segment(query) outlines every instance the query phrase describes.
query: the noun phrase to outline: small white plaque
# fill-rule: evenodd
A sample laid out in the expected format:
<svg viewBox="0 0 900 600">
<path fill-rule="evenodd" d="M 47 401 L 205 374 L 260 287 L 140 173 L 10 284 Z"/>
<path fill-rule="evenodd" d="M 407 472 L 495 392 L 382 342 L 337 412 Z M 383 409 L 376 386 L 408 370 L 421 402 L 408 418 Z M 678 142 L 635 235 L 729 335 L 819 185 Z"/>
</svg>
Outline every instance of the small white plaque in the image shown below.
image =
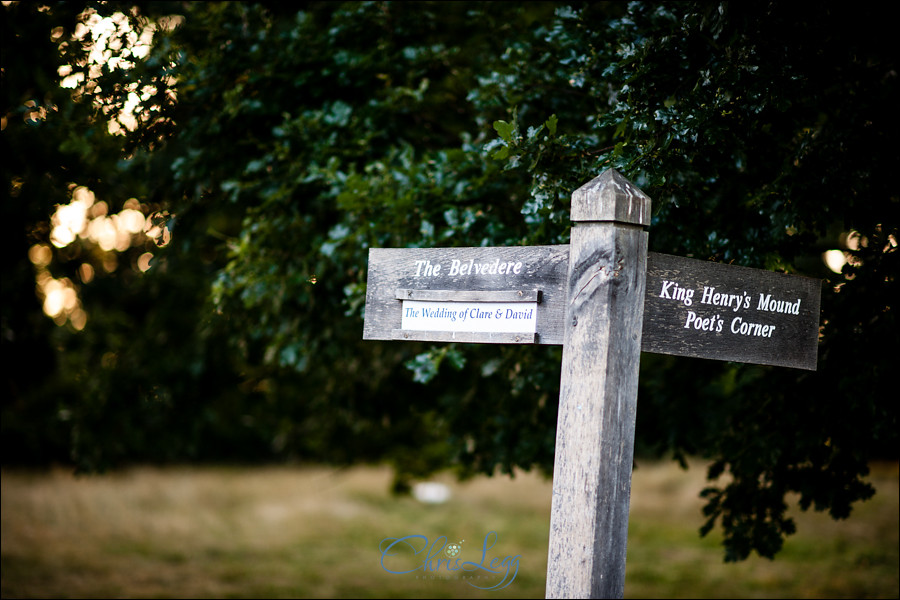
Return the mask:
<svg viewBox="0 0 900 600">
<path fill-rule="evenodd" d="M 418 331 L 477 332 L 492 333 L 535 333 L 537 329 L 537 302 L 471 302 L 402 300 L 402 310 L 401 329 Z"/>
</svg>

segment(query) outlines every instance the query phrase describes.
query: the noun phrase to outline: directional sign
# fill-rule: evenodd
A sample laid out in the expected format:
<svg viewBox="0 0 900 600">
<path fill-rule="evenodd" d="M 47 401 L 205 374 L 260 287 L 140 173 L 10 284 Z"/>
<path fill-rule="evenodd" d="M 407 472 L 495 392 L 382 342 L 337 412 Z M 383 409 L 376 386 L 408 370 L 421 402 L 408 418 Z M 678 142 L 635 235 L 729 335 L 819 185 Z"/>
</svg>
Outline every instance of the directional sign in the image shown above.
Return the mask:
<svg viewBox="0 0 900 600">
<path fill-rule="evenodd" d="M 569 245 L 527 247 L 370 249 L 364 339 L 446 341 L 495 343 L 562 344 L 562 326 L 566 310 L 564 286 L 568 267 Z M 816 370 L 821 280 L 655 253 L 648 254 L 642 344 L 642 351 L 657 353 Z"/>
<path fill-rule="evenodd" d="M 817 360 L 821 280 L 812 278 L 661 254 L 650 253 L 648 257 L 642 345 L 642 351 L 649 352 L 816 370 Z"/>
<path fill-rule="evenodd" d="M 563 344 L 547 578 L 547 598 L 623 597 L 625 560 L 640 355 L 641 351 L 816 370 L 821 281 L 814 279 L 647 252 L 650 198 L 612 169 L 572 193 L 572 245 L 493 248 L 370 249 L 363 339 L 542 344 Z"/>
<path fill-rule="evenodd" d="M 565 316 L 568 246 L 370 249 L 368 280 L 363 338 L 377 340 L 413 340 L 497 343 L 562 344 L 562 322 Z"/>
</svg>

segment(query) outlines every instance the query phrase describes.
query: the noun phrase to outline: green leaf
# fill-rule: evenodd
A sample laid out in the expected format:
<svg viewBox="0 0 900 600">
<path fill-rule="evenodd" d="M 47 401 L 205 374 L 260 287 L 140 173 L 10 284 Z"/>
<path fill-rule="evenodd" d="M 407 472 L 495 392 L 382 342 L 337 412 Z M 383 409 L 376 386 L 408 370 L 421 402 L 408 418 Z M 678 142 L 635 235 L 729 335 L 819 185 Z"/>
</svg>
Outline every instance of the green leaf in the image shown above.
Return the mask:
<svg viewBox="0 0 900 600">
<path fill-rule="evenodd" d="M 505 146 L 496 151 L 492 156 L 492 158 L 497 159 L 506 159 L 509 155 L 509 148 Z"/>
<path fill-rule="evenodd" d="M 556 135 L 557 126 L 558 120 L 557 116 L 553 113 L 545 122 L 545 123 L 551 135 Z"/>
<path fill-rule="evenodd" d="M 503 140 L 509 143 L 512 143 L 513 134 L 515 127 L 515 122 L 511 123 L 502 120 L 498 120 L 493 123 L 493 126 Z"/>
</svg>

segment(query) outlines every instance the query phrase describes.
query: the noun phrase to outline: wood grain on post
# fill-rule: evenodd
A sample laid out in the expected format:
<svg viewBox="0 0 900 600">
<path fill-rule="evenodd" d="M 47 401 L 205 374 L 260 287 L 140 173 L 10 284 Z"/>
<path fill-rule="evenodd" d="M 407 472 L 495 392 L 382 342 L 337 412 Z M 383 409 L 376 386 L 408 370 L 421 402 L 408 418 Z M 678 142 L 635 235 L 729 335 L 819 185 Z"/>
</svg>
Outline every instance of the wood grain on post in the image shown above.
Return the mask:
<svg viewBox="0 0 900 600">
<path fill-rule="evenodd" d="M 560 400 L 556 442 L 546 596 L 550 598 L 623 597 L 627 534 L 647 256 L 647 233 L 643 230 L 650 222 L 650 199 L 616 171 L 610 170 L 573 192 L 571 213 L 573 222 L 568 270 L 567 310 L 564 329 Z"/>
</svg>

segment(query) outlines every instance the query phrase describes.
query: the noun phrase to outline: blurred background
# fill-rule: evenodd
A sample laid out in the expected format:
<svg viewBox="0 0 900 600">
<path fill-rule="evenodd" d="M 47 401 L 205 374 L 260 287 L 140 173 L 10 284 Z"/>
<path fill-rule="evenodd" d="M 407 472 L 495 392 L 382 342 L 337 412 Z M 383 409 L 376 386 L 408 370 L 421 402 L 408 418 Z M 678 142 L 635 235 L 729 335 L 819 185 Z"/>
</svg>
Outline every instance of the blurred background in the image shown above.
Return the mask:
<svg viewBox="0 0 900 600">
<path fill-rule="evenodd" d="M 847 541 L 810 543 L 858 569 L 875 564 L 879 586 L 807 587 L 809 595 L 897 596 L 897 393 L 890 375 L 897 362 L 898 154 L 898 73 L 891 31 L 879 10 L 826 3 L 815 11 L 779 3 L 734 3 L 235 2 L 2 2 L 2 191 L 3 195 L 2 334 L 3 596 L 184 595 L 196 557 L 236 567 L 203 575 L 215 584 L 188 592 L 199 595 L 401 595 L 377 561 L 381 539 L 418 533 L 414 524 L 378 525 L 380 518 L 435 519 L 427 536 L 456 536 L 454 524 L 473 519 L 459 538 L 499 532 L 498 549 L 514 534 L 510 508 L 488 509 L 498 498 L 531 499 L 522 556 L 534 561 L 503 594 L 542 595 L 549 475 L 553 462 L 561 348 L 362 342 L 368 248 L 567 244 L 570 192 L 608 168 L 616 168 L 653 198 L 650 250 L 820 278 L 823 283 L 817 372 L 644 354 L 641 358 L 635 491 L 644 463 L 669 474 L 684 502 L 688 536 L 667 538 L 655 525 L 647 536 L 670 549 L 647 564 L 675 561 L 688 537 L 707 551 L 676 581 L 655 573 L 661 588 L 635 588 L 637 595 L 704 595 L 708 569 L 786 563 L 792 538 L 840 525 L 870 527 L 873 546 L 843 554 Z M 327 529 L 328 512 L 295 517 L 316 527 L 294 538 L 379 579 L 343 588 L 350 576 L 318 565 L 280 587 L 257 587 L 275 573 L 249 571 L 261 540 L 241 541 L 253 518 L 218 514 L 214 505 L 255 506 L 247 487 L 315 498 L 369 514 L 368 526 Z M 63 573 L 100 573 L 115 555 L 144 557 L 153 572 L 167 564 L 177 593 L 154 587 L 79 587 Z M 424 504 L 410 493 L 435 476 L 463 503 Z M 413 579 L 404 595 L 464 595 L 463 586 L 420 589 Z M 172 503 L 181 514 L 172 525 L 138 519 Z M 163 557 L 149 547 L 156 535 L 187 545 Z M 710 595 L 768 595 L 769 589 L 716 590 Z M 139 572 L 132 562 L 109 568 L 125 578 Z M 885 501 L 895 517 L 865 517 Z M 100 527 L 97 547 L 75 542 Z M 807 595 L 794 587 L 772 595 Z"/>
</svg>

